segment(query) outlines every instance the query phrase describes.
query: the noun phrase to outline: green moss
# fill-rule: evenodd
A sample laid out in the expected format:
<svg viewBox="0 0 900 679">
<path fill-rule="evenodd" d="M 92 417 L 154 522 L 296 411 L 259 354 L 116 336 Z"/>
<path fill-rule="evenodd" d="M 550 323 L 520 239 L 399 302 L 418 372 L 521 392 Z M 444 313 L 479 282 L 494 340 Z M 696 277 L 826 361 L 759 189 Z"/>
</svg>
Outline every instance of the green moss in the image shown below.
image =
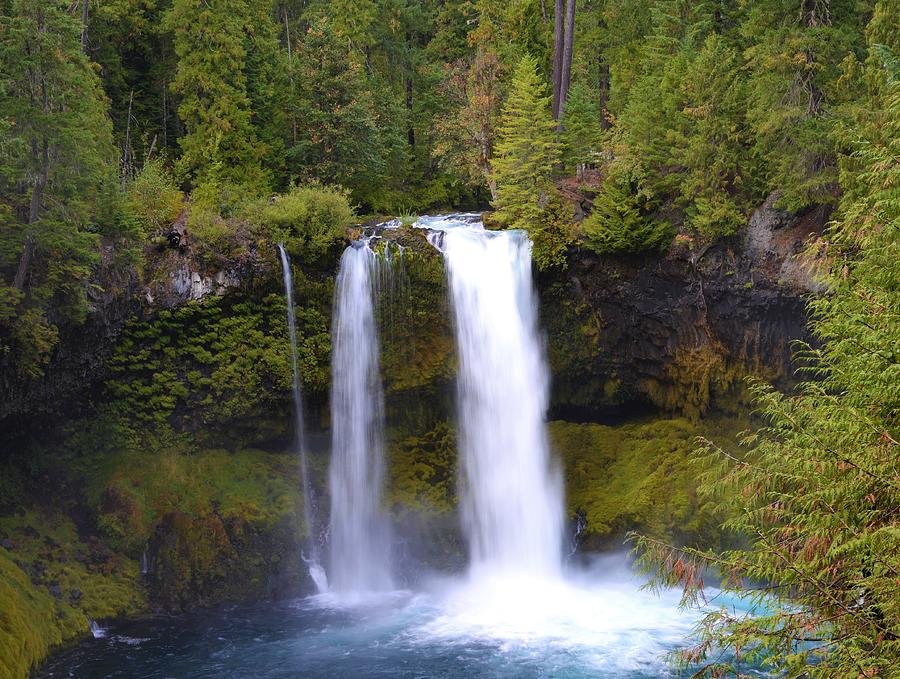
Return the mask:
<svg viewBox="0 0 900 679">
<path fill-rule="evenodd" d="M 444 422 L 420 436 L 410 435 L 390 442 L 389 448 L 387 500 L 392 512 L 397 515 L 410 511 L 434 514 L 449 514 L 456 505 L 456 440 L 454 428 Z"/>
<path fill-rule="evenodd" d="M 84 615 L 72 607 L 53 598 L 42 588 L 35 586 L 24 571 L 14 562 L 12 554 L 0 547 L 0 679 L 26 679 L 30 669 L 44 658 L 52 647 L 68 639 L 88 631 L 88 620 Z"/>
<path fill-rule="evenodd" d="M 35 586 L 53 589 L 59 593 L 62 600 L 91 618 L 107 618 L 137 612 L 146 606 L 146 597 L 141 583 L 137 561 L 114 551 L 95 539 L 82 539 L 70 518 L 48 510 L 33 509 L 22 514 L 0 517 L 0 534 L 13 545 L 16 561 L 27 569 Z"/>
<path fill-rule="evenodd" d="M 747 426 L 747 420 L 711 419 L 695 423 L 683 418 L 658 420 L 612 427 L 594 424 L 576 424 L 558 421 L 549 423 L 549 432 L 553 447 L 562 459 L 566 481 L 567 509 L 571 516 L 578 510 L 584 511 L 588 522 L 587 547 L 598 547 L 620 539 L 629 529 L 682 542 L 706 542 L 718 539 L 718 521 L 710 508 L 699 502 L 696 496 L 697 471 L 688 461 L 697 437 L 703 435 L 725 442 L 734 440 L 736 434 Z"/>
<path fill-rule="evenodd" d="M 272 412 L 280 412 L 290 397 L 291 380 L 290 351 L 285 320 L 286 312 L 283 295 L 272 293 L 258 300 L 236 296 L 186 305 L 174 311 L 161 311 L 155 319 L 131 322 L 109 364 L 113 377 L 106 384 L 113 408 L 142 423 L 168 423 L 182 430 L 196 430 L 198 424 L 229 424 L 236 428 L 246 421 L 265 421 Z M 317 285 L 303 278 L 300 287 L 305 294 L 298 296 L 297 321 L 299 333 L 298 358 L 305 388 L 310 395 L 327 391 L 330 338 L 327 311 L 320 300 L 331 293 L 329 283 Z M 228 436 L 215 437 L 218 428 L 210 427 L 206 439 L 212 442 L 223 440 L 240 443 L 243 433 L 231 429 Z M 289 419 L 279 418 L 282 427 Z M 253 438 L 255 426 L 247 432 Z"/>
<path fill-rule="evenodd" d="M 257 524 L 270 528 L 287 516 L 297 521 L 298 530 L 305 530 L 297 509 L 300 505 L 297 456 L 249 449 L 232 450 L 197 448 L 191 436 L 176 434 L 166 427 L 146 428 L 137 433 L 116 417 L 108 416 L 85 426 L 67 443 L 69 471 L 82 477 L 86 504 L 96 513 L 98 529 L 115 549 L 137 556 L 143 551 L 163 516 L 175 511 L 193 518 L 204 517 L 213 512 L 223 520 Z"/>
<path fill-rule="evenodd" d="M 26 678 L 29 669 L 44 658 L 51 648 L 71 638 L 87 633 L 89 619 L 101 619 L 133 614 L 145 609 L 147 602 L 137 562 L 111 550 L 95 538 L 83 539 L 70 518 L 54 511 L 33 509 L 18 514 L 0 517 L 0 536 L 10 549 L 0 548 L 0 661 L 0 678 Z"/>
<path fill-rule="evenodd" d="M 403 239 L 405 249 L 402 258 L 395 256 L 393 289 L 385 290 L 380 307 L 382 350 L 382 369 L 388 395 L 406 391 L 421 390 L 433 394 L 445 387 L 455 372 L 455 347 L 442 258 L 417 229 L 399 229 L 389 235 L 394 239 Z"/>
<path fill-rule="evenodd" d="M 603 377 L 595 366 L 601 357 L 601 335 L 603 322 L 598 312 L 585 303 L 577 301 L 568 282 L 556 282 L 541 291 L 541 317 L 548 335 L 547 351 L 551 370 L 554 376 L 553 389 L 553 401 L 581 407 L 596 407 L 600 398 L 606 399 L 604 405 L 616 405 L 619 385 L 614 376 Z"/>
<path fill-rule="evenodd" d="M 718 345 L 703 344 L 694 348 L 681 348 L 677 350 L 673 359 L 666 368 L 666 380 L 646 379 L 643 386 L 653 404 L 667 411 L 681 414 L 695 421 L 706 413 L 712 404 L 727 400 L 741 390 L 741 379 L 747 372 L 743 365 L 727 360 L 724 349 Z"/>
</svg>

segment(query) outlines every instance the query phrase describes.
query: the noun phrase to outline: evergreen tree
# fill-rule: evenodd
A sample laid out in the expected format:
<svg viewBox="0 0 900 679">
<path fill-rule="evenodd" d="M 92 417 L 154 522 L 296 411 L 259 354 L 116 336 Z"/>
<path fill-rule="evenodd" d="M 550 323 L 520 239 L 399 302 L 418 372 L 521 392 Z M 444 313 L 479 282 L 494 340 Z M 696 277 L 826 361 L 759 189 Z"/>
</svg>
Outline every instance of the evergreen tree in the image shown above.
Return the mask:
<svg viewBox="0 0 900 679">
<path fill-rule="evenodd" d="M 671 146 L 670 165 L 680 169 L 677 202 L 686 210 L 686 222 L 691 230 L 707 238 L 735 233 L 747 221 L 750 211 L 762 197 L 756 189 L 755 175 L 758 168 L 751 151 L 751 142 L 744 126 L 745 84 L 735 50 L 719 35 L 711 34 L 687 66 L 687 74 L 680 88 L 675 130 L 668 137 Z"/>
<path fill-rule="evenodd" d="M 242 185 L 254 193 L 266 190 L 269 178 L 262 168 L 262 160 L 268 151 L 260 142 L 252 124 L 252 113 L 246 77 L 247 53 L 244 35 L 254 32 L 253 13 L 247 0 L 209 0 L 199 3 L 194 0 L 175 0 L 165 19 L 165 25 L 173 33 L 175 50 L 178 58 L 177 74 L 171 88 L 181 96 L 178 112 L 187 132 L 179 141 L 183 151 L 178 166 L 196 185 L 207 184 L 213 187 L 223 184 Z"/>
<path fill-rule="evenodd" d="M 296 93 L 291 104 L 295 127 L 295 137 L 287 141 L 288 172 L 301 180 L 316 179 L 329 184 L 339 184 L 352 190 L 354 199 L 364 201 L 375 193 L 384 177 L 386 158 L 385 144 L 379 128 L 375 102 L 370 83 L 365 74 L 363 66 L 348 57 L 346 42 L 334 33 L 328 19 L 322 18 L 309 27 L 297 49 L 294 67 Z"/>
<path fill-rule="evenodd" d="M 580 83 L 576 83 L 570 90 L 562 122 L 563 138 L 565 153 L 566 169 L 574 170 L 579 179 L 583 176 L 585 167 L 596 165 L 600 157 L 603 133 L 600 118 L 600 107 L 596 98 Z"/>
<path fill-rule="evenodd" d="M 543 218 L 543 213 L 555 191 L 552 178 L 554 169 L 560 158 L 560 150 L 555 135 L 556 126 L 550 111 L 551 96 L 547 90 L 547 86 L 538 73 L 536 60 L 531 55 L 522 58 L 513 76 L 510 92 L 504 105 L 493 164 L 493 177 L 496 182 L 497 194 L 494 203 L 497 221 L 511 228 L 536 228 Z"/>
<path fill-rule="evenodd" d="M 698 644 L 680 654 L 681 661 L 706 676 L 725 676 L 757 663 L 789 676 L 830 677 L 891 677 L 900 665 L 900 426 L 900 359 L 896 350 L 900 327 L 900 149 L 900 85 L 894 72 L 884 102 L 886 116 L 874 130 L 861 130 L 855 135 L 858 170 L 840 179 L 854 189 L 841 200 L 840 217 L 828 233 L 829 293 L 812 301 L 813 329 L 821 344 L 801 351 L 810 380 L 789 396 L 762 385 L 755 386 L 758 408 L 771 424 L 746 440 L 746 454 L 738 459 L 709 442 L 697 453 L 700 465 L 707 470 L 700 491 L 729 517 L 724 526 L 744 539 L 746 545 L 723 553 L 687 548 L 675 549 L 645 538 L 639 541 L 643 562 L 655 575 L 655 584 L 683 585 L 686 601 L 695 603 L 701 596 L 703 572 L 711 568 L 723 577 L 723 590 L 746 597 L 752 606 L 748 614 L 717 607 L 707 613 L 700 626 Z"/>
<path fill-rule="evenodd" d="M 448 111 L 437 120 L 435 127 L 435 143 L 433 154 L 444 169 L 453 172 L 469 185 L 475 187 L 487 185 L 492 197 L 496 199 L 496 184 L 491 172 L 497 121 L 500 112 L 502 67 L 495 54 L 486 47 L 478 47 L 471 59 L 460 60 L 447 67 L 442 93 L 449 101 Z"/>
<path fill-rule="evenodd" d="M 563 138 L 565 146 L 565 159 L 569 169 L 573 166 L 578 178 L 582 178 L 584 170 L 587 166 L 597 164 L 601 147 L 602 134 L 600 109 L 596 99 L 581 83 L 577 83 L 570 89 L 564 110 L 563 127 Z"/>
<path fill-rule="evenodd" d="M 645 191 L 627 169 L 621 167 L 622 162 L 613 165 L 603 184 L 601 191 L 594 201 L 592 212 L 583 222 L 581 226 L 586 247 L 600 254 L 619 253 L 634 253 L 652 250 L 661 250 L 669 245 L 674 234 L 670 226 L 655 216 L 656 203 L 651 193 Z"/>
<path fill-rule="evenodd" d="M 161 25 L 164 13 L 171 2 L 166 0 L 105 0 L 101 2 L 91 2 L 86 52 L 98 65 L 104 89 L 110 101 L 110 111 L 124 172 L 132 176 L 151 148 L 156 152 L 177 151 L 178 119 L 169 85 L 174 75 L 176 61 L 169 35 Z"/>
<path fill-rule="evenodd" d="M 745 53 L 751 76 L 747 115 L 756 143 L 756 153 L 765 160 L 769 190 L 779 190 L 782 194 L 781 204 L 788 209 L 797 210 L 809 205 L 834 203 L 837 197 L 837 173 L 829 112 L 841 102 L 836 97 L 840 63 L 862 44 L 861 13 L 853 11 L 849 4 L 832 0 L 791 0 L 764 0 L 747 4 L 747 13 L 742 25 L 742 32 L 750 44 Z"/>
<path fill-rule="evenodd" d="M 61 0 L 13 0 L 8 13 L 0 19 L 0 63 L 5 64 L 0 76 L 0 120 L 5 122 L 0 153 L 0 262 L 4 282 L 0 287 L 0 350 L 23 377 L 40 375 L 43 363 L 56 342 L 57 330 L 48 317 L 51 309 L 54 319 L 82 319 L 87 310 L 86 292 L 92 265 L 98 259 L 97 220 L 115 183 L 115 156 L 106 100 L 95 73 L 81 49 L 81 25 L 68 12 L 68 3 Z"/>
</svg>

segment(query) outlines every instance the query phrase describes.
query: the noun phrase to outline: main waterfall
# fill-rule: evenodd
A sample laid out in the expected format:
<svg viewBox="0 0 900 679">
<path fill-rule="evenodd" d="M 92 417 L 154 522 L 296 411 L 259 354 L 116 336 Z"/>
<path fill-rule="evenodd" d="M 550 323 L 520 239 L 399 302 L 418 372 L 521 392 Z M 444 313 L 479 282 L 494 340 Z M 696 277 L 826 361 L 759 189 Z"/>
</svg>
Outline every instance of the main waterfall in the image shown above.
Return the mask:
<svg viewBox="0 0 900 679">
<path fill-rule="evenodd" d="M 341 258 L 335 293 L 335 309 L 332 332 L 333 343 L 331 408 L 332 426 L 332 459 L 330 471 L 331 508 L 329 577 L 333 590 L 340 594 L 355 594 L 384 591 L 391 588 L 389 523 L 380 509 L 384 476 L 384 400 L 379 367 L 379 341 L 374 309 L 380 267 L 388 264 L 369 247 L 368 241 L 360 240 L 348 247 Z"/>
<path fill-rule="evenodd" d="M 308 565 L 310 575 L 320 593 L 328 589 L 327 580 L 321 564 L 317 532 L 319 528 L 314 509 L 314 501 L 309 473 L 303 416 L 301 382 L 299 372 L 297 348 L 297 337 L 292 277 L 289 257 L 283 245 L 279 244 L 278 248 L 282 264 L 287 312 L 287 325 L 291 349 L 292 387 L 294 406 L 295 436 L 295 449 L 299 455 L 303 498 L 304 518 L 309 538 L 308 547 L 310 556 L 304 558 Z"/>
<path fill-rule="evenodd" d="M 536 301 L 531 272 L 531 244 L 524 231 L 486 232 L 480 222 L 466 217 L 443 218 L 423 218 L 418 225 L 432 230 L 430 240 L 444 255 L 450 284 L 459 355 L 458 395 L 463 527 L 469 544 L 472 576 L 522 576 L 528 578 L 555 579 L 560 576 L 563 526 L 563 496 L 560 472 L 551 460 L 545 426 L 549 379 L 541 336 L 538 329 Z"/>
</svg>

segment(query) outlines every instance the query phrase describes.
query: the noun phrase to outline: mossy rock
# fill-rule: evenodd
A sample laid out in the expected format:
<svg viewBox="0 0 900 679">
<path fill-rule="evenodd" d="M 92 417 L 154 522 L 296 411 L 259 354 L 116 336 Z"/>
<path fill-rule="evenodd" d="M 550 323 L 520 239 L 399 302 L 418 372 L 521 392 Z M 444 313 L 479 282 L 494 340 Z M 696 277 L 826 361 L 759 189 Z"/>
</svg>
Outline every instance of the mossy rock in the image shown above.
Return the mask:
<svg viewBox="0 0 900 679">
<path fill-rule="evenodd" d="M 72 607 L 57 600 L 43 589 L 34 585 L 26 573 L 14 562 L 12 554 L 0 547 L 0 679 L 26 679 L 31 669 L 45 657 L 51 648 L 69 639 L 88 632 L 89 624 L 86 616 Z"/>
<path fill-rule="evenodd" d="M 617 426 L 556 421 L 549 423 L 549 434 L 553 449 L 562 459 L 566 482 L 567 511 L 571 517 L 581 510 L 587 520 L 586 532 L 583 536 L 585 549 L 598 549 L 621 545 L 625 532 L 634 530 L 680 543 L 718 543 L 720 518 L 696 494 L 698 470 L 690 460 L 698 436 L 709 437 L 727 447 L 735 444 L 738 433 L 750 426 L 746 418 L 713 418 L 694 422 L 685 418 L 651 420 Z"/>
<path fill-rule="evenodd" d="M 90 619 L 102 619 L 134 614 L 146 608 L 146 594 L 140 580 L 139 568 L 136 562 L 111 550 L 95 538 L 82 539 L 71 519 L 59 513 L 35 509 L 0 518 L 0 537 L 8 548 L 0 546 L 0 678 L 25 678 L 30 669 L 44 658 L 52 648 L 68 640 L 88 633 Z"/>
</svg>

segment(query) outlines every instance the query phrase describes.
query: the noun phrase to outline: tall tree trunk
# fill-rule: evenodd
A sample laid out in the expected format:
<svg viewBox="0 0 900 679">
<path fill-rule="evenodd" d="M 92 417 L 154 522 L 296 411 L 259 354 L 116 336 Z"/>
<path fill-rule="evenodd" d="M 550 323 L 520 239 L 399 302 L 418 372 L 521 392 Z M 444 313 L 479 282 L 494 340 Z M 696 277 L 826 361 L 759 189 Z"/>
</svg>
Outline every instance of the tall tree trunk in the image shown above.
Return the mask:
<svg viewBox="0 0 900 679">
<path fill-rule="evenodd" d="M 288 12 L 286 5 L 283 8 L 283 17 L 285 28 L 285 35 L 287 56 L 289 72 L 289 78 L 292 96 L 293 100 L 294 88 L 294 76 L 292 60 L 292 52 L 291 37 Z M 296 114 L 292 112 L 291 117 L 292 138 L 295 146 L 297 144 L 298 136 L 298 124 Z"/>
<path fill-rule="evenodd" d="M 30 201 L 28 220 L 28 230 L 23 249 L 13 281 L 13 286 L 20 291 L 24 290 L 26 277 L 34 252 L 34 235 L 32 226 L 39 220 L 43 195 L 49 176 L 50 150 L 48 141 L 45 137 L 42 142 L 42 147 L 40 151 L 40 170 L 33 184 Z M 35 154 L 39 153 L 35 147 Z"/>
<path fill-rule="evenodd" d="M 164 80 L 161 86 L 161 123 L 162 145 L 163 149 L 168 149 L 168 137 L 167 133 L 168 121 L 168 102 L 167 97 L 168 85 Z"/>
<path fill-rule="evenodd" d="M 82 0 L 82 23 L 81 44 L 82 50 L 87 55 L 88 28 L 89 14 L 89 0 Z"/>
<path fill-rule="evenodd" d="M 554 33 L 553 50 L 554 60 L 552 78 L 552 89 L 553 93 L 552 108 L 552 115 L 555 120 L 559 118 L 560 89 L 562 74 L 563 51 L 564 35 L 564 5 L 563 0 L 555 0 L 554 21 Z"/>
<path fill-rule="evenodd" d="M 414 149 L 416 144 L 415 135 L 412 118 L 413 102 L 413 81 L 411 77 L 406 77 L 406 106 L 408 117 L 408 125 L 407 136 L 409 146 Z"/>
<path fill-rule="evenodd" d="M 608 104 L 610 85 L 610 73 L 609 64 L 601 53 L 599 60 L 599 95 L 600 119 L 601 129 L 605 131 L 612 127 L 608 113 Z"/>
<path fill-rule="evenodd" d="M 566 5 L 565 34 L 562 69 L 562 74 L 560 84 L 560 96 L 557 119 L 561 122 L 563 118 L 567 94 L 569 89 L 574 37 L 574 21 L 576 5 L 576 0 L 567 0 Z"/>
</svg>

